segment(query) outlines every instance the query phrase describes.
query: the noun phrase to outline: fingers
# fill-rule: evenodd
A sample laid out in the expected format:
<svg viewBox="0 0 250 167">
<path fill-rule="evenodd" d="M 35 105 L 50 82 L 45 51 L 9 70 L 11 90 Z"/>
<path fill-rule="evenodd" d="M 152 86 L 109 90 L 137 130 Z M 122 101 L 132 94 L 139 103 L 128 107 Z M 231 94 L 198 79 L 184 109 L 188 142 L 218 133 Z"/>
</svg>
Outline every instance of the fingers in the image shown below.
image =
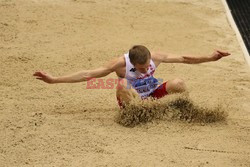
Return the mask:
<svg viewBox="0 0 250 167">
<path fill-rule="evenodd" d="M 34 73 L 33 76 L 37 76 L 41 77 L 46 75 L 47 73 L 40 71 L 38 71 Z"/>
<path fill-rule="evenodd" d="M 35 76 L 37 75 L 37 72 L 36 72 L 32 75 Z"/>
<path fill-rule="evenodd" d="M 35 76 L 41 76 L 42 73 L 39 71 L 37 72 L 36 72 L 32 75 Z"/>
<path fill-rule="evenodd" d="M 227 56 L 232 55 L 228 52 L 219 50 L 216 50 L 217 52 L 223 56 Z"/>
</svg>

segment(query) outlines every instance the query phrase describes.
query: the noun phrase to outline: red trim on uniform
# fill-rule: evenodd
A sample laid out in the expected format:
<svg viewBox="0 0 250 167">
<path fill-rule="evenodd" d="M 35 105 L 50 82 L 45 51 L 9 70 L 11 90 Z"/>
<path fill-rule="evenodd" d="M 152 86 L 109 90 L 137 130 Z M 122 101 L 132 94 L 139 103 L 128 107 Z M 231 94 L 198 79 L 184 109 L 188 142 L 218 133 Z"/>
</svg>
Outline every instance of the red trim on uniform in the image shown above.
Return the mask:
<svg viewBox="0 0 250 167">
<path fill-rule="evenodd" d="M 154 92 L 149 95 L 152 97 L 158 99 L 163 97 L 167 95 L 168 94 L 166 90 L 166 86 L 167 82 L 164 82 L 163 84 L 159 86 L 155 91 L 154 89 Z"/>
</svg>

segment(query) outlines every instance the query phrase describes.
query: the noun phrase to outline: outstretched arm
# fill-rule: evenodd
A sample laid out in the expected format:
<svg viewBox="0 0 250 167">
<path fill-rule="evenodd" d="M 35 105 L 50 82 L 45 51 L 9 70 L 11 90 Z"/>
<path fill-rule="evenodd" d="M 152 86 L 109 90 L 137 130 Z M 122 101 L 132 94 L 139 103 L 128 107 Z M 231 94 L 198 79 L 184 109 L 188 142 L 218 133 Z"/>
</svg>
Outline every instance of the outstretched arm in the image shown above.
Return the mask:
<svg viewBox="0 0 250 167">
<path fill-rule="evenodd" d="M 158 63 L 158 66 L 161 62 L 166 63 L 179 63 L 192 64 L 196 64 L 213 61 L 216 61 L 222 58 L 230 55 L 230 53 L 224 51 L 216 50 L 216 51 L 211 54 L 212 55 L 204 56 L 199 56 L 183 55 L 176 55 L 159 52 L 152 53 L 152 59 L 154 59 L 157 65 Z"/>
<path fill-rule="evenodd" d="M 36 78 L 50 84 L 57 83 L 72 83 L 86 81 L 89 79 L 94 78 L 98 78 L 103 77 L 115 71 L 116 69 L 117 68 L 122 65 L 122 60 L 119 58 L 118 58 L 111 61 L 104 66 L 93 70 L 84 70 L 68 75 L 63 76 L 55 77 L 47 73 L 42 71 L 38 71 L 33 74 Z"/>
</svg>

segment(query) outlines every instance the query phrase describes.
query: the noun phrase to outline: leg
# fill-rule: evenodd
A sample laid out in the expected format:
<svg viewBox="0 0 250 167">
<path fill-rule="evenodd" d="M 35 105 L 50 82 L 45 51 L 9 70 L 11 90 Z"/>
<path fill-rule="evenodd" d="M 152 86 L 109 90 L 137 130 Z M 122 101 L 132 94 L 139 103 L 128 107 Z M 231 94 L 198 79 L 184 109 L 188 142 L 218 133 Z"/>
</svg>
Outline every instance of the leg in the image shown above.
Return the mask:
<svg viewBox="0 0 250 167">
<path fill-rule="evenodd" d="M 167 95 L 168 94 L 177 93 L 181 93 L 186 91 L 186 87 L 184 81 L 180 79 L 176 79 L 172 80 L 165 82 L 156 89 L 150 96 L 156 99 L 162 98 L 163 97 Z M 188 97 L 188 92 L 187 95 Z"/>
<path fill-rule="evenodd" d="M 181 93 L 186 91 L 187 89 L 185 84 L 183 80 L 176 78 L 178 79 L 171 80 L 167 82 L 166 91 L 169 93 Z"/>
<path fill-rule="evenodd" d="M 139 98 L 139 94 L 136 91 L 136 90 L 131 87 L 132 88 L 127 88 L 127 81 L 126 79 L 122 79 L 120 80 L 119 81 L 119 82 L 117 86 L 116 95 L 118 102 L 120 107 L 123 107 L 123 104 L 127 104 L 132 100 L 136 98 Z"/>
</svg>

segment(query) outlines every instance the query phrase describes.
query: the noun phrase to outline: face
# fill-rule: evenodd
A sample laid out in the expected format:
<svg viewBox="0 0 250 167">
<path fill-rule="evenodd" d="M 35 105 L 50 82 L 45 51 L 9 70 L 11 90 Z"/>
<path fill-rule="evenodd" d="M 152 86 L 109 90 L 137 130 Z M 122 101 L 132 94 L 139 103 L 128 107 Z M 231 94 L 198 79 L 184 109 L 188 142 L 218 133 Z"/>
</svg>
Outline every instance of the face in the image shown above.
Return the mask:
<svg viewBox="0 0 250 167">
<path fill-rule="evenodd" d="M 138 64 L 134 65 L 137 71 L 141 72 L 142 73 L 146 73 L 147 72 L 150 65 L 150 60 L 149 58 L 145 64 Z"/>
</svg>

